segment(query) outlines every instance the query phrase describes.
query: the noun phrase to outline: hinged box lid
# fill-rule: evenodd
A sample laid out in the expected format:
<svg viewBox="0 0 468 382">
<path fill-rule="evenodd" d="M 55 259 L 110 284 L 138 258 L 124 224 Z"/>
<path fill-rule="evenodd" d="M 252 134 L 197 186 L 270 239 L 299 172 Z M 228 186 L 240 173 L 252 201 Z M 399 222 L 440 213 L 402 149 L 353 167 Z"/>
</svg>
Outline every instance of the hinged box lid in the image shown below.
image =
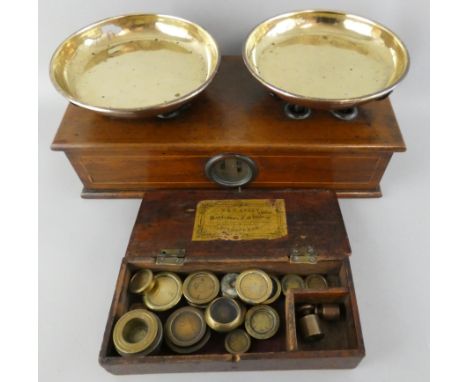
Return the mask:
<svg viewBox="0 0 468 382">
<path fill-rule="evenodd" d="M 284 190 L 272 191 L 248 189 L 242 191 L 226 190 L 162 190 L 146 193 L 141 205 L 125 257 L 135 260 L 153 261 L 158 264 L 179 265 L 189 262 L 243 262 L 255 261 L 276 262 L 315 263 L 319 261 L 343 259 L 351 253 L 350 246 L 338 202 L 334 191 L 324 190 Z"/>
</svg>

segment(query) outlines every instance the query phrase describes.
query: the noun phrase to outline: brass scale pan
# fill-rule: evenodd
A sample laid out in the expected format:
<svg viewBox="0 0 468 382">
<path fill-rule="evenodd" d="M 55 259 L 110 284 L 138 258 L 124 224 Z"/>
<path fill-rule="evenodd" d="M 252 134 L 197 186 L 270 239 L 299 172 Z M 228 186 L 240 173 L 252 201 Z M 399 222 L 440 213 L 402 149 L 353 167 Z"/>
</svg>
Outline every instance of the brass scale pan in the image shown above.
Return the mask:
<svg viewBox="0 0 468 382">
<path fill-rule="evenodd" d="M 393 32 L 379 24 L 361 17 L 344 13 L 325 11 L 300 11 L 277 16 L 258 25 L 249 35 L 244 45 L 243 58 L 248 69 L 255 78 L 272 92 L 289 103 L 315 109 L 344 109 L 387 96 L 408 72 L 409 56 L 403 43 Z"/>
<path fill-rule="evenodd" d="M 91 25 L 75 33 L 60 45 L 52 57 L 50 71 L 52 81 L 59 92 L 76 105 L 105 114 L 120 117 L 140 117 L 160 115 L 174 111 L 204 90 L 214 78 L 220 62 L 220 54 L 215 40 L 201 27 L 191 22 L 176 17 L 153 14 L 137 14 L 110 18 Z M 243 58 L 246 66 L 253 76 L 270 91 L 289 103 L 315 109 L 344 109 L 387 96 L 406 75 L 409 64 L 408 52 L 400 39 L 388 29 L 374 22 L 361 17 L 344 13 L 325 11 L 300 11 L 274 17 L 258 25 L 249 35 L 244 45 Z"/>
<path fill-rule="evenodd" d="M 50 77 L 57 90 L 71 102 L 79 106 L 108 115 L 119 117 L 142 117 L 166 114 L 177 109 L 204 90 L 213 79 L 220 62 L 219 50 L 215 41 L 203 28 L 189 21 L 177 17 L 154 14 L 136 14 L 109 18 L 88 26 L 72 35 L 59 46 L 53 55 L 50 66 Z"/>
</svg>

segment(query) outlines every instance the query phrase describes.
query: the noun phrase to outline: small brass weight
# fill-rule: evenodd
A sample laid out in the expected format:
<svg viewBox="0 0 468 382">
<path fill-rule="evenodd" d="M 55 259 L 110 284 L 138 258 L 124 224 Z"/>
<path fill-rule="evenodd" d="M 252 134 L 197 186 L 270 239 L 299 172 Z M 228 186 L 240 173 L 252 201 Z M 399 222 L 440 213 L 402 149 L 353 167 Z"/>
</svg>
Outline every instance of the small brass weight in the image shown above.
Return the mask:
<svg viewBox="0 0 468 382">
<path fill-rule="evenodd" d="M 315 312 L 315 306 L 310 304 L 306 304 L 299 307 L 297 311 L 299 315 L 299 324 L 302 336 L 304 340 L 312 342 L 313 341 L 317 341 L 323 338 L 324 334 L 320 326 L 320 321 L 319 317 Z"/>
<path fill-rule="evenodd" d="M 336 321 L 340 319 L 341 315 L 341 311 L 340 306 L 339 304 L 325 303 L 324 304 L 318 305 L 315 310 L 316 314 L 318 314 L 322 319 L 330 321 Z"/>
</svg>

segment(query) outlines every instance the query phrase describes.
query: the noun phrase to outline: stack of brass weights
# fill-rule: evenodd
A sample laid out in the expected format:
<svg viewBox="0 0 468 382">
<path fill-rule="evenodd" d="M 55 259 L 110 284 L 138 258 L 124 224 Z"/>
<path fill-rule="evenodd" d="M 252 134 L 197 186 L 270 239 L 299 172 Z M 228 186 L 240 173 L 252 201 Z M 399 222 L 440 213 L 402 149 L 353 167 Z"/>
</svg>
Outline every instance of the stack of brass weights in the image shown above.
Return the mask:
<svg viewBox="0 0 468 382">
<path fill-rule="evenodd" d="M 278 331 L 280 326 L 280 315 L 271 305 L 290 289 L 300 288 L 327 289 L 328 285 L 326 278 L 318 274 L 312 274 L 303 279 L 300 275 L 290 274 L 284 275 L 281 280 L 258 269 L 252 269 L 237 273 L 226 273 L 220 281 L 214 273 L 206 271 L 199 271 L 189 274 L 182 283 L 180 276 L 172 272 L 159 272 L 155 274 L 149 269 L 141 269 L 132 276 L 129 285 L 129 290 L 132 294 L 141 295 L 143 304 L 136 304 L 137 309 L 132 309 L 120 317 L 114 327 L 113 339 L 116 350 L 121 356 L 142 356 L 157 352 L 161 349 L 162 339 L 171 351 L 181 354 L 188 354 L 198 351 L 208 343 L 212 331 L 227 333 L 225 337 L 225 350 L 232 354 L 240 354 L 248 351 L 251 345 L 252 339 L 265 340 L 272 338 Z M 301 310 L 300 325 L 304 338 L 316 339 L 322 336 L 319 322 L 315 316 L 328 317 L 337 313 L 330 304 L 309 305 Z M 154 312 L 165 312 L 175 308 L 169 315 L 163 324 L 160 319 Z M 240 328 L 243 324 L 245 329 Z"/>
</svg>

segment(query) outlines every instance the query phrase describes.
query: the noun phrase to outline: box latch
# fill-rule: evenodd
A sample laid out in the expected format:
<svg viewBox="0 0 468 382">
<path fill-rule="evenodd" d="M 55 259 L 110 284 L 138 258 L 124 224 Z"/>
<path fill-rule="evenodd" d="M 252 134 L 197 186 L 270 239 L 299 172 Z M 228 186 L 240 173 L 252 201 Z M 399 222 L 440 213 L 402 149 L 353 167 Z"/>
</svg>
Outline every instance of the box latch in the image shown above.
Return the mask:
<svg viewBox="0 0 468 382">
<path fill-rule="evenodd" d="M 184 263 L 185 259 L 186 250 L 182 248 L 177 248 L 173 249 L 162 249 L 156 257 L 156 264 L 177 265 L 181 265 Z"/>
<path fill-rule="evenodd" d="M 293 263 L 302 263 L 313 264 L 317 263 L 317 260 L 318 256 L 315 250 L 312 246 L 308 245 L 309 246 L 305 246 L 292 249 L 291 253 L 290 254 L 290 262 Z"/>
</svg>

